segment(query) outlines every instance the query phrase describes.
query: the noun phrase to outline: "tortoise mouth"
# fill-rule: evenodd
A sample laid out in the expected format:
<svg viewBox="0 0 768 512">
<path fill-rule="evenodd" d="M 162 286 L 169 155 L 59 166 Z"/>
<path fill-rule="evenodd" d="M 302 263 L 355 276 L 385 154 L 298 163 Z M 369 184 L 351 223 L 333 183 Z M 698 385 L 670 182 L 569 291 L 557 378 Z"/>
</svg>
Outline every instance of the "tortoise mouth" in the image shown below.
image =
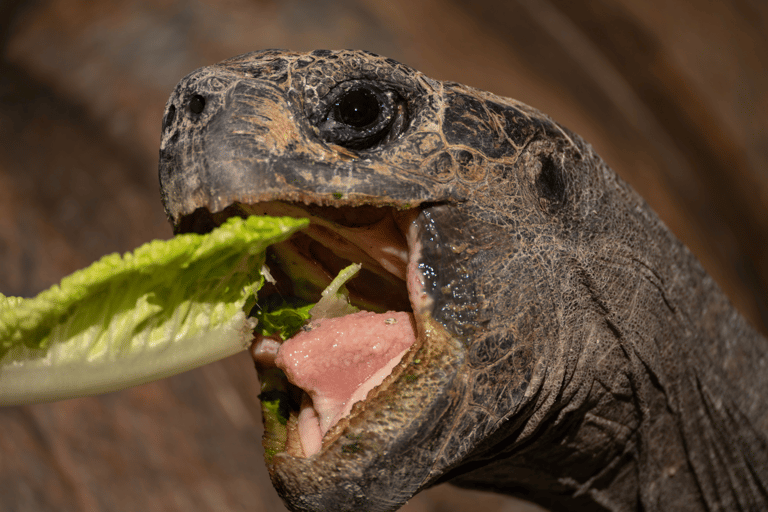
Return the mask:
<svg viewBox="0 0 768 512">
<path fill-rule="evenodd" d="M 418 244 L 416 222 L 421 208 L 399 210 L 393 207 L 361 206 L 332 207 L 275 201 L 254 204 L 234 204 L 220 212 L 213 214 L 202 208 L 180 220 L 176 232 L 208 232 L 232 216 L 264 215 L 309 218 L 310 225 L 287 240 L 272 246 L 267 251 L 266 266 L 270 276 L 258 293 L 258 304 L 265 304 L 274 299 L 316 304 L 326 288 L 341 270 L 354 263 L 362 266 L 357 276 L 346 284 L 350 303 L 361 310 L 377 313 L 394 313 L 409 315 L 413 340 L 408 349 L 381 365 L 375 376 L 365 381 L 338 411 L 334 410 L 335 420 L 318 431 L 314 424 L 322 424 L 323 414 L 317 392 L 290 382 L 297 380 L 276 366 L 275 360 L 284 342 L 277 336 L 255 335 L 251 349 L 261 386 L 260 397 L 265 430 L 263 441 L 268 464 L 278 452 L 297 457 L 308 457 L 320 451 L 341 436 L 350 419 L 363 409 L 368 398 L 385 390 L 388 385 L 396 380 L 421 344 L 413 303 L 419 311 L 426 297 L 423 293 L 414 248 Z M 325 380 L 342 378 L 329 372 Z"/>
</svg>

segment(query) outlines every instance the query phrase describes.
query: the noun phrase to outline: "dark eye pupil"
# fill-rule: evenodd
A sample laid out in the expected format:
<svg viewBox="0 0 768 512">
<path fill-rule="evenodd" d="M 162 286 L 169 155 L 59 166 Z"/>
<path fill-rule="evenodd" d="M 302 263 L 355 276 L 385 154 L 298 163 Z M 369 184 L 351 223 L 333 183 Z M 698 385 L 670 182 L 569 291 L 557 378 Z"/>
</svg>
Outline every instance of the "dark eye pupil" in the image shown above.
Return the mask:
<svg viewBox="0 0 768 512">
<path fill-rule="evenodd" d="M 381 108 L 377 97 L 371 92 L 365 89 L 356 89 L 346 93 L 336 104 L 338 119 L 341 122 L 356 128 L 362 128 L 372 124 L 378 119 Z"/>
<path fill-rule="evenodd" d="M 194 95 L 191 99 L 189 105 L 190 111 L 196 114 L 201 114 L 205 107 L 205 98 L 200 95 Z"/>
</svg>

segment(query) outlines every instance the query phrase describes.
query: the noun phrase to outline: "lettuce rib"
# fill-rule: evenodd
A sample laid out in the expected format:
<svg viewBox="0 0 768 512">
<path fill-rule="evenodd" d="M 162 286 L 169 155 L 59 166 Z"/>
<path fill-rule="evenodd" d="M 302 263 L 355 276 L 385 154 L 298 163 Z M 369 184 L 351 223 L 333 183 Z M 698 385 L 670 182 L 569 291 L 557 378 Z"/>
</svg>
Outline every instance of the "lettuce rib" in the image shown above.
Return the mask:
<svg viewBox="0 0 768 512">
<path fill-rule="evenodd" d="M 244 313 L 264 279 L 259 270 L 263 264 L 266 247 L 283 240 L 307 225 L 306 219 L 250 217 L 229 219 L 225 224 L 206 235 L 190 234 L 179 235 L 167 241 L 153 241 L 125 255 L 112 254 L 64 278 L 60 283 L 30 299 L 0 296 L 0 405 L 48 401 L 113 391 L 185 371 L 243 350 L 252 340 L 253 321 Z"/>
</svg>

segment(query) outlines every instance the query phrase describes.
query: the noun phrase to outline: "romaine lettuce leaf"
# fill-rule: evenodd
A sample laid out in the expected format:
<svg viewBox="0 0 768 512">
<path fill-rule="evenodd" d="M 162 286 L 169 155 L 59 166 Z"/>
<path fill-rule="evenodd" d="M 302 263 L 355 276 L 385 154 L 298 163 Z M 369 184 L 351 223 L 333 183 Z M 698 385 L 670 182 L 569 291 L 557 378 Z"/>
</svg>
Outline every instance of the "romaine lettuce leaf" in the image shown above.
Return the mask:
<svg viewBox="0 0 768 512">
<path fill-rule="evenodd" d="M 124 256 L 113 254 L 63 279 L 61 283 L 30 299 L 0 296 L 0 405 L 56 400 L 117 390 L 185 371 L 246 349 L 252 339 L 253 319 L 248 319 L 245 313 L 255 302 L 254 296 L 265 280 L 260 272 L 266 247 L 285 239 L 309 223 L 303 219 L 250 217 L 246 219 L 233 218 L 207 235 L 183 234 L 166 241 L 153 241 Z"/>
</svg>

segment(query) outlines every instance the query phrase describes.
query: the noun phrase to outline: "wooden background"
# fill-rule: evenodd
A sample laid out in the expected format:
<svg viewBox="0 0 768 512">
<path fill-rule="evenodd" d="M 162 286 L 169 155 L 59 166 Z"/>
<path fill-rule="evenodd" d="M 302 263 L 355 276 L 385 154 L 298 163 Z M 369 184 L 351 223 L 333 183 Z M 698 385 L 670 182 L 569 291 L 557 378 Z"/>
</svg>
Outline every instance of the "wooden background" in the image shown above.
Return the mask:
<svg viewBox="0 0 768 512">
<path fill-rule="evenodd" d="M 178 79 L 198 67 L 259 48 L 363 48 L 398 59 L 434 77 L 462 82 L 521 100 L 543 110 L 590 141 L 615 170 L 636 187 L 699 258 L 755 326 L 765 333 L 768 325 L 768 6 L 763 0 L 708 1 L 630 0 L 475 0 L 471 2 L 424 0 L 199 0 L 187 2 L 171 0 L 1 0 L 0 5 L 0 293 L 30 297 L 106 253 L 131 250 L 145 241 L 171 236 L 160 205 L 156 167 L 163 104 Z M 255 374 L 246 354 L 172 378 L 105 396 L 48 404 L 0 409 L 0 511 L 283 511 L 263 468 Z M 417 496 L 404 511 L 531 511 L 516 500 L 442 486 Z"/>
</svg>

